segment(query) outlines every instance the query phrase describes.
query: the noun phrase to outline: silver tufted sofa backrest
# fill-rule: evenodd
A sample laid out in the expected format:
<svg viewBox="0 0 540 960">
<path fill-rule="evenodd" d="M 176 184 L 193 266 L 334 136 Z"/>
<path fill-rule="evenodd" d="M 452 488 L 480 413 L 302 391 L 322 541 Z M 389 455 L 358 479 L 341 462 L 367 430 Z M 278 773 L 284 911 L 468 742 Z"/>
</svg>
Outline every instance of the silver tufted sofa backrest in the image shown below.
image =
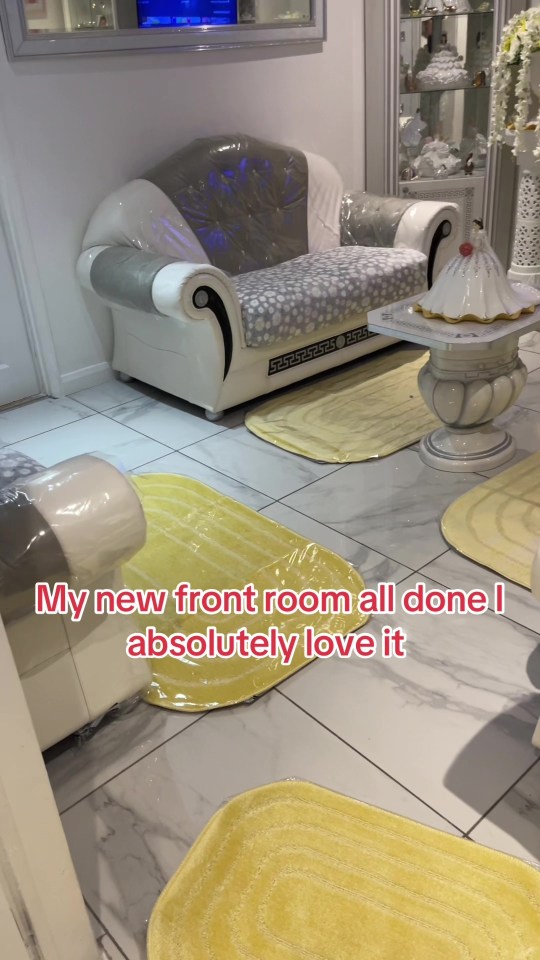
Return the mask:
<svg viewBox="0 0 540 960">
<path fill-rule="evenodd" d="M 170 199 L 189 225 L 213 265 L 231 274 L 237 274 L 270 267 L 308 253 L 308 163 L 304 153 L 241 134 L 233 136 L 219 136 L 195 140 L 144 175 L 144 179 L 153 183 Z"/>
</svg>

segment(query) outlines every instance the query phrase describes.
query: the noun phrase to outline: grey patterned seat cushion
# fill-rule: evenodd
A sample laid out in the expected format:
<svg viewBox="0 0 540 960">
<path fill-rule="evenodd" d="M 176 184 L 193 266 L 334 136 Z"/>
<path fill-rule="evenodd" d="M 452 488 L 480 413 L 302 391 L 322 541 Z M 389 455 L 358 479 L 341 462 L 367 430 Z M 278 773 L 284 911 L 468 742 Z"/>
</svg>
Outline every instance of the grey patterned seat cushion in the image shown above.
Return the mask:
<svg viewBox="0 0 540 960">
<path fill-rule="evenodd" d="M 27 479 L 28 477 L 40 472 L 44 469 L 41 464 L 24 454 L 14 451 L 10 451 L 6 453 L 0 453 L 0 488 L 12 485 L 17 481 Z"/>
<path fill-rule="evenodd" d="M 427 259 L 423 254 L 410 249 L 377 248 L 346 246 L 322 253 L 309 254 L 276 266 L 232 277 L 241 306 L 247 346 L 258 347 L 292 339 L 356 317 L 380 306 L 407 298 L 423 291 L 426 287 Z"/>
</svg>

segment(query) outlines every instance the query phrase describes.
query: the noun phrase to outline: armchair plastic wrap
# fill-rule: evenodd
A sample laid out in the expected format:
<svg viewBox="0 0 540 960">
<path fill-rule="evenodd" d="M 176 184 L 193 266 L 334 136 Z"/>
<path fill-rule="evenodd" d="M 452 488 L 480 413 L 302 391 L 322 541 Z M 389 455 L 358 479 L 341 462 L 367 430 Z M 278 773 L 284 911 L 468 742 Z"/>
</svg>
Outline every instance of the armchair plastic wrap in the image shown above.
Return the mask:
<svg viewBox="0 0 540 960">
<path fill-rule="evenodd" d="M 396 197 L 381 197 L 364 192 L 357 191 L 348 193 L 343 198 L 341 221 L 341 245 L 353 245 L 383 247 L 393 247 L 400 223 L 405 213 L 416 202 L 402 200 Z"/>
<path fill-rule="evenodd" d="M 6 622 L 7 635 L 41 747 L 46 748 L 80 729 L 90 730 L 111 708 L 132 698 L 148 687 L 151 677 L 148 661 L 130 659 L 126 653 L 126 639 L 136 626 L 129 616 L 118 617 L 94 608 L 95 590 L 118 591 L 125 588 L 120 565 L 130 559 L 146 542 L 146 523 L 141 501 L 131 478 L 108 462 L 92 456 L 75 457 L 47 470 L 19 455 L 9 455 L 0 466 L 0 614 Z M 36 583 L 44 583 L 48 589 L 42 592 L 45 613 L 35 612 Z M 51 608 L 51 603 L 66 601 L 66 588 L 73 591 L 70 595 L 74 605 Z M 4 487 L 1 483 L 11 471 L 17 478 Z"/>
<path fill-rule="evenodd" d="M 367 311 L 381 305 L 385 292 L 407 296 L 421 292 L 458 238 L 458 212 L 452 204 L 377 198 L 345 193 L 339 172 L 324 158 L 238 134 L 197 140 L 109 196 L 98 207 L 88 227 L 77 269 L 81 284 L 112 307 L 114 327 L 113 369 L 125 376 L 137 378 L 205 409 L 210 416 L 386 346 L 392 340 L 367 332 Z M 374 263 L 380 282 L 375 304 L 361 279 L 373 275 Z M 298 268 L 298 284 L 290 273 Z"/>
<path fill-rule="evenodd" d="M 145 518 L 138 494 L 130 479 L 106 461 L 90 456 L 83 456 L 69 460 L 0 489 L 0 612 L 6 623 L 33 610 L 36 582 L 63 583 L 84 587 L 131 558 L 144 545 L 146 534 Z"/>
</svg>

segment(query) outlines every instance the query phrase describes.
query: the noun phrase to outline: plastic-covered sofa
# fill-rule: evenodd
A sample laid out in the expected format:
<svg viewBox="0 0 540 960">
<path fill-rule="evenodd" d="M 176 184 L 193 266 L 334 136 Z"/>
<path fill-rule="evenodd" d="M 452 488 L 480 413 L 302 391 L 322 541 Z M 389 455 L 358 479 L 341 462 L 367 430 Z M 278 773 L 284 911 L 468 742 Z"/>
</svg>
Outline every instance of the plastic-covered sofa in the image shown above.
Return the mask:
<svg viewBox="0 0 540 960">
<path fill-rule="evenodd" d="M 422 292 L 461 242 L 458 207 L 448 203 L 378 198 L 362 193 L 346 193 L 339 172 L 325 158 L 241 135 L 197 139 L 144 175 L 120 187 L 99 205 L 88 226 L 77 268 L 80 282 L 112 306 L 114 329 L 113 369 L 125 378 L 134 377 L 204 408 L 211 419 L 233 406 L 386 346 L 391 340 L 367 332 L 367 310 Z"/>
</svg>

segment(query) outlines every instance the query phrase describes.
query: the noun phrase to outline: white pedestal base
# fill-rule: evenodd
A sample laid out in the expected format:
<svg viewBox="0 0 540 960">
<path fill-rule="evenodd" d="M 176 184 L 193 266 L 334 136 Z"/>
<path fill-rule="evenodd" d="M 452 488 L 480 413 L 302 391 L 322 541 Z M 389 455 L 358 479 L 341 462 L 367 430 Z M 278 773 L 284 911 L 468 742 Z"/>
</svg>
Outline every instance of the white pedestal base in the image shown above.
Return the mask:
<svg viewBox="0 0 540 960">
<path fill-rule="evenodd" d="M 449 350 L 432 349 L 429 362 L 419 373 L 419 388 L 427 405 L 444 424 L 420 442 L 420 458 L 429 466 L 448 472 L 480 472 L 500 466 L 512 458 L 515 452 L 515 441 L 506 431 L 493 425 L 492 421 L 515 403 L 526 383 L 527 371 L 518 354 L 518 336 L 507 338 L 487 348 L 483 346 L 470 345 Z"/>
<path fill-rule="evenodd" d="M 512 458 L 515 452 L 515 442 L 509 433 L 490 425 L 485 426 L 475 431 L 468 430 L 464 431 L 441 428 L 429 435 L 421 441 L 419 453 L 424 463 L 437 469 L 452 472 L 472 472 L 492 469 L 503 464 Z"/>
</svg>

